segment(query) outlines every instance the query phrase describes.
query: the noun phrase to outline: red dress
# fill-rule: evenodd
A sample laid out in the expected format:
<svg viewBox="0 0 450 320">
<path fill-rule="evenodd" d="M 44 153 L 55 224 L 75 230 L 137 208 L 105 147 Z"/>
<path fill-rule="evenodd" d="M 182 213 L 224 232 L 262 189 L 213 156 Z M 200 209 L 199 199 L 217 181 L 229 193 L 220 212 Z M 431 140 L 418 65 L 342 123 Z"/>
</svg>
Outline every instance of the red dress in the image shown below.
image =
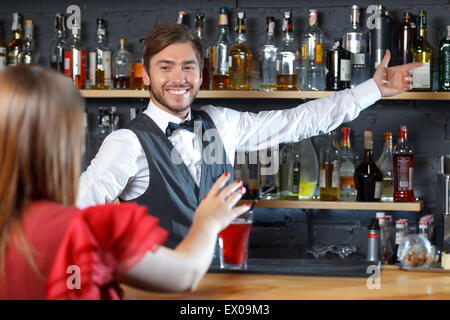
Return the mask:
<svg viewBox="0 0 450 320">
<path fill-rule="evenodd" d="M 25 237 L 32 250 L 33 256 L 41 273 L 41 277 L 37 275 L 19 248 L 11 240 L 7 246 L 5 275 L 0 286 L 0 299 L 119 299 L 123 296 L 116 279 L 136 264 L 148 250 L 154 250 L 166 240 L 167 232 L 158 226 L 158 219 L 147 215 L 147 208 L 133 204 L 111 204 L 91 207 L 84 210 L 66 207 L 46 201 L 40 201 L 31 204 L 25 208 L 23 215 L 23 226 Z M 16 238 L 12 232 L 11 239 Z"/>
</svg>

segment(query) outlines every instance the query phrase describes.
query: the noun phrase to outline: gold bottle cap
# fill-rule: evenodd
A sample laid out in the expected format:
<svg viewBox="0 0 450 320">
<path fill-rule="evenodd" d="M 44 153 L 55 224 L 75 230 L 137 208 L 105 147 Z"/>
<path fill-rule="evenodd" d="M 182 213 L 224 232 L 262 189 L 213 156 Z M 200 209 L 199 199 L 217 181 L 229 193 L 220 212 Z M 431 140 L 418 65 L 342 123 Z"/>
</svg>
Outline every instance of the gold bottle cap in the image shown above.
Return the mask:
<svg viewBox="0 0 450 320">
<path fill-rule="evenodd" d="M 364 131 L 364 149 L 366 150 L 368 149 L 373 150 L 373 131 Z"/>
</svg>

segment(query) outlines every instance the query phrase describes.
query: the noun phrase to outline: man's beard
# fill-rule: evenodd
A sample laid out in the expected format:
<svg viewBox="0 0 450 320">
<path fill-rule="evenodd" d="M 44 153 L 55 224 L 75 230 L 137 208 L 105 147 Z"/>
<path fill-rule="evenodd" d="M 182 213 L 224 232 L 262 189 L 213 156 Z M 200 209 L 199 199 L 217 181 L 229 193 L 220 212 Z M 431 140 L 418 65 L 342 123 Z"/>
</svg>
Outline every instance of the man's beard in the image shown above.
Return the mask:
<svg viewBox="0 0 450 320">
<path fill-rule="evenodd" d="M 150 85 L 150 92 L 152 97 L 163 106 L 172 112 L 178 114 L 187 110 L 188 110 L 199 91 L 199 87 L 197 89 L 188 105 L 182 109 L 181 110 L 171 106 L 170 105 L 164 98 L 162 95 L 162 93 L 154 91 Z"/>
</svg>

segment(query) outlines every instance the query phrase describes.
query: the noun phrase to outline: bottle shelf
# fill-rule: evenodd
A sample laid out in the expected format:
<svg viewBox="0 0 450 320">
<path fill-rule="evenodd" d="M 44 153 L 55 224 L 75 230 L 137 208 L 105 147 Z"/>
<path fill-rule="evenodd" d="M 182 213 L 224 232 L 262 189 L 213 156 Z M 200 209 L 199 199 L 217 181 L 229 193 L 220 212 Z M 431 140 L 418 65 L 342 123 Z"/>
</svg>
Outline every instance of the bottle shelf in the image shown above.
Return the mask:
<svg viewBox="0 0 450 320">
<path fill-rule="evenodd" d="M 335 93 L 335 91 L 273 91 L 269 92 L 259 91 L 237 91 L 225 90 L 221 91 L 207 90 L 200 90 L 197 99 L 207 99 L 211 98 L 216 99 L 315 99 L 325 97 L 331 94 Z M 80 90 L 81 95 L 86 98 L 149 98 L 149 92 L 146 90 Z M 381 98 L 384 100 L 450 100 L 450 92 L 405 92 L 389 98 Z"/>
<path fill-rule="evenodd" d="M 256 207 L 269 208 L 279 208 L 302 209 L 314 209 L 337 210 L 369 210 L 392 211 L 399 211 L 420 212 L 423 208 L 423 200 L 419 200 L 412 202 L 368 202 L 346 201 L 330 201 L 308 200 L 260 200 L 256 205 Z M 241 200 L 238 204 L 240 205 L 253 202 L 251 200 Z"/>
</svg>

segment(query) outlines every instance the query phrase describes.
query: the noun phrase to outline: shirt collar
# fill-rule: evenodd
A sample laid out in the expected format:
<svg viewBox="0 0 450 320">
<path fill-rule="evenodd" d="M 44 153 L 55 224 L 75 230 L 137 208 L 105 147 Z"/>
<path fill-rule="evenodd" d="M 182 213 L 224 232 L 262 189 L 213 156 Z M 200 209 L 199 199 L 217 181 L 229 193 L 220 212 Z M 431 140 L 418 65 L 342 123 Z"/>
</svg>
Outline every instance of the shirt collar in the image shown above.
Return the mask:
<svg viewBox="0 0 450 320">
<path fill-rule="evenodd" d="M 189 110 L 189 113 L 186 119 L 182 120 L 179 118 L 165 111 L 158 107 L 150 100 L 147 108 L 144 112 L 144 115 L 145 114 L 151 118 L 164 133 L 165 133 L 167 127 L 169 122 L 173 122 L 174 123 L 179 124 L 184 121 L 190 120 L 192 115 L 191 114 L 191 110 Z"/>
</svg>

